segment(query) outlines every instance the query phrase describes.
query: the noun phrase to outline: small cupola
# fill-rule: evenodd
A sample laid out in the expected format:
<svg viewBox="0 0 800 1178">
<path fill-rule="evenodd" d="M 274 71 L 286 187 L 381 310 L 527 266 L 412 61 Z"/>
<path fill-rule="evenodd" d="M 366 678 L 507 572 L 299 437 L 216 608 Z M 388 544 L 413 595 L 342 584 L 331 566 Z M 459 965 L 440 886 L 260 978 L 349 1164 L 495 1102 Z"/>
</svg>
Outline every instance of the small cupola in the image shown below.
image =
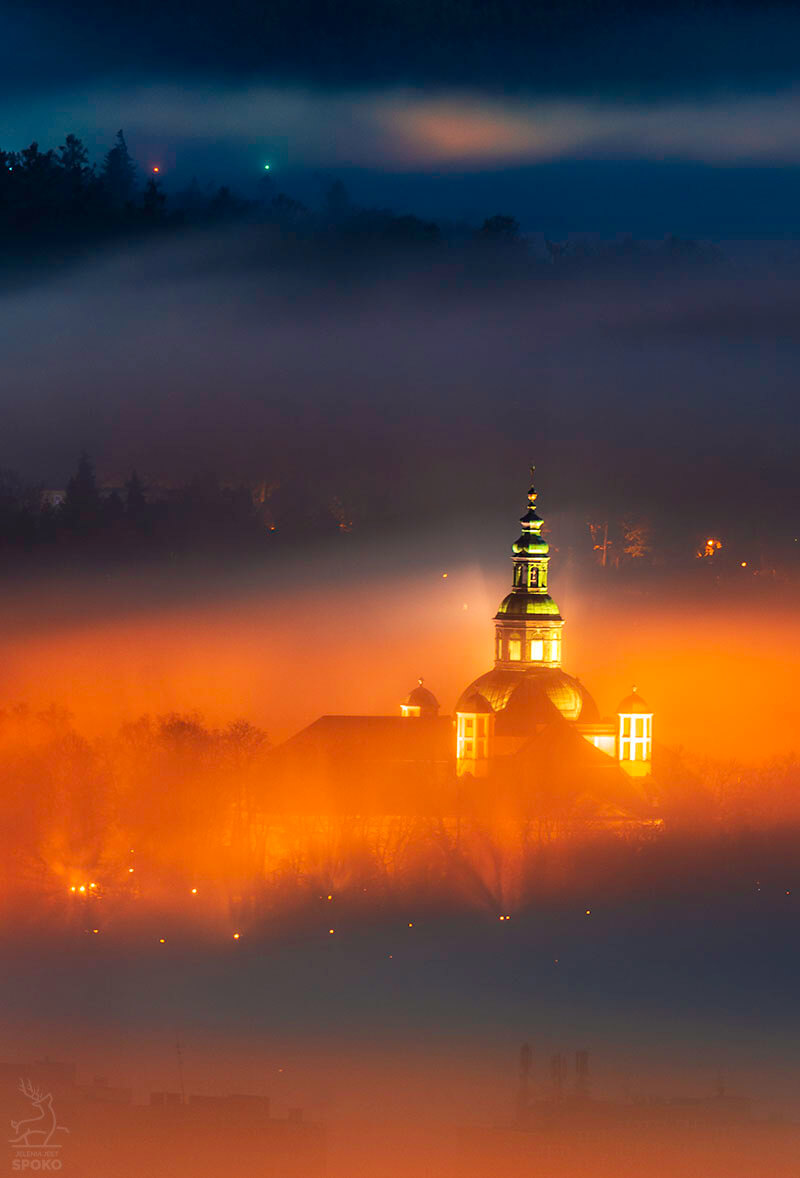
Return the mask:
<svg viewBox="0 0 800 1178">
<path fill-rule="evenodd" d="M 435 718 L 439 711 L 439 703 L 433 693 L 423 686 L 423 677 L 419 677 L 417 686 L 409 694 L 405 702 L 401 705 L 401 714 L 405 717 L 412 717 Z"/>
</svg>

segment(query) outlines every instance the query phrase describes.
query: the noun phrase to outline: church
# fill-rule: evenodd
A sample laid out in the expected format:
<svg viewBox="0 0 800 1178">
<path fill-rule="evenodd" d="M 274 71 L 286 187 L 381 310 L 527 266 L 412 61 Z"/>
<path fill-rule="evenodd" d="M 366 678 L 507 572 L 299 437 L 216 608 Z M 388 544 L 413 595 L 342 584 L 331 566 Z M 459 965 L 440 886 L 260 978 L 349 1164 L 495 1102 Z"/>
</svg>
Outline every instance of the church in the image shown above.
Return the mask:
<svg viewBox="0 0 800 1178">
<path fill-rule="evenodd" d="M 521 804 L 537 797 L 546 810 L 559 798 L 562 810 L 605 819 L 642 816 L 651 809 L 653 713 L 635 688 L 620 702 L 614 715 L 603 717 L 585 685 L 561 668 L 564 619 L 549 592 L 549 548 L 537 508 L 538 493 L 532 484 L 521 520 L 521 534 L 511 547 L 512 585 L 494 617 L 494 667 L 474 679 L 459 696 L 452 716 L 442 715 L 436 697 L 420 680 L 394 716 L 323 716 L 273 751 L 271 770 L 276 796 L 301 798 L 317 812 L 402 813 L 412 798 L 415 811 L 448 808 L 455 798 L 505 797 Z"/>
</svg>

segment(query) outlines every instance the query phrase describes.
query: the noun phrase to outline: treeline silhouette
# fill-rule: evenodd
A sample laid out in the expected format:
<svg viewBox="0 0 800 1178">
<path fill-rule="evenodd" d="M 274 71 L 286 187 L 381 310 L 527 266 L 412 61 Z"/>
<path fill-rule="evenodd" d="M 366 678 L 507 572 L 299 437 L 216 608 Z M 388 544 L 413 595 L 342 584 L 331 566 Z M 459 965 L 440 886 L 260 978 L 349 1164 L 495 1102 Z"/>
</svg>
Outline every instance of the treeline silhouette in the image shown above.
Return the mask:
<svg viewBox="0 0 800 1178">
<path fill-rule="evenodd" d="M 338 488 L 300 464 L 297 470 L 254 479 L 219 476 L 212 471 L 201 471 L 182 481 L 143 477 L 134 469 L 126 477 L 98 479 L 91 457 L 84 452 L 65 487 L 55 488 L 28 481 L 16 471 L 0 468 L 0 570 L 22 572 L 39 562 L 48 567 L 88 561 L 103 564 L 149 558 L 161 561 L 183 557 L 227 555 L 260 557 L 305 544 L 311 534 L 316 545 L 357 532 L 376 537 L 384 536 L 387 525 L 402 527 L 406 521 L 395 504 L 374 487 L 351 482 Z M 798 578 L 800 554 L 791 536 L 751 534 L 744 525 L 726 535 L 725 542 L 671 527 L 670 518 L 651 521 L 630 512 L 622 518 L 591 516 L 583 529 L 575 527 L 561 537 L 550 537 L 553 550 L 597 579 L 634 578 L 638 583 L 663 581 L 664 567 L 679 568 L 702 583 L 781 582 Z M 741 552 L 757 554 L 742 562 Z"/>
<path fill-rule="evenodd" d="M 363 208 L 353 201 L 340 179 L 328 185 L 321 207 L 314 210 L 281 190 L 265 175 L 258 199 L 242 197 L 228 185 L 203 186 L 195 179 L 185 188 L 168 195 L 155 173 L 142 180 L 121 129 L 99 166 L 90 162 L 86 146 L 71 133 L 59 147 L 42 150 L 37 142 L 19 151 L 0 150 L 0 242 L 7 267 L 24 260 L 59 258 L 97 242 L 237 222 L 269 227 L 269 251 L 296 261 L 324 262 L 332 253 L 337 263 L 351 265 L 388 254 L 416 257 L 422 251 L 458 264 L 460 278 L 483 274 L 487 266 L 529 276 L 580 271 L 601 266 L 648 269 L 713 263 L 720 259 L 718 251 L 710 246 L 670 235 L 655 245 L 626 238 L 611 243 L 555 242 L 544 237 L 535 249 L 514 216 L 499 213 L 489 216 L 478 227 L 454 220 L 435 221 L 380 208 Z"/>
<path fill-rule="evenodd" d="M 0 552 L 8 556 L 26 554 L 63 559 L 92 557 L 105 561 L 151 554 L 158 557 L 217 551 L 265 552 L 308 533 L 310 527 L 318 539 L 351 531 L 353 523 L 340 497 L 319 491 L 299 481 L 290 487 L 264 480 L 254 482 L 221 480 L 213 473 L 201 473 L 180 484 L 148 486 L 135 470 L 121 485 L 100 485 L 90 457 L 84 452 L 65 488 L 49 489 L 41 484 L 27 484 L 16 471 L 0 470 Z"/>
</svg>

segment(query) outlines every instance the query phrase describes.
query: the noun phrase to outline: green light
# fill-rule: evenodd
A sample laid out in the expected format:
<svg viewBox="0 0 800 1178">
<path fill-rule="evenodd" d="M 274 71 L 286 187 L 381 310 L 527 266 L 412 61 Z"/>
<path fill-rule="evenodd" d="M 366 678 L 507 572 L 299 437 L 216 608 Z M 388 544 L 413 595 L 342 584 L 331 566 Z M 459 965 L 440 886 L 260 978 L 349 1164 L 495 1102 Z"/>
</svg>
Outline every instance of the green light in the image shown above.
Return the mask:
<svg viewBox="0 0 800 1178">
<path fill-rule="evenodd" d="M 270 165 L 271 164 L 268 163 L 264 164 L 264 170 L 270 170 Z"/>
</svg>

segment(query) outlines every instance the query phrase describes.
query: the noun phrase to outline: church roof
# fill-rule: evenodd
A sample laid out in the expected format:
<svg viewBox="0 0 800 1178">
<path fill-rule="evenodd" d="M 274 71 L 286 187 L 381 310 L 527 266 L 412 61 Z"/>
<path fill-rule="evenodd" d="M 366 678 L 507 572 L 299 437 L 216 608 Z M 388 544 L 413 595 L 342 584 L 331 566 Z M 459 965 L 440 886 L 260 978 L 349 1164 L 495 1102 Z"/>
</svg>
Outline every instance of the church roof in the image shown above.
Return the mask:
<svg viewBox="0 0 800 1178">
<path fill-rule="evenodd" d="M 509 734 L 530 731 L 535 725 L 550 722 L 556 713 L 570 721 L 596 722 L 599 718 L 597 708 L 590 694 L 579 681 L 558 668 L 538 666 L 519 670 L 499 666 L 479 677 L 463 692 L 456 705 L 456 711 L 466 712 L 479 710 L 470 706 L 478 696 L 487 702 L 493 711 L 503 718 L 502 730 Z"/>
<path fill-rule="evenodd" d="M 556 602 L 546 593 L 535 594 L 527 590 L 515 589 L 505 597 L 498 608 L 496 618 L 544 618 L 558 621 L 562 620 Z"/>
<path fill-rule="evenodd" d="M 431 709 L 437 712 L 440 705 L 438 701 L 431 691 L 424 687 L 421 681 L 418 686 L 411 691 L 406 701 L 407 706 L 417 706 L 423 709 Z"/>
<path fill-rule="evenodd" d="M 570 724 L 559 716 L 554 722 L 541 728 L 512 755 L 505 766 L 498 766 L 499 775 L 523 786 L 522 794 L 534 799 L 544 790 L 541 800 L 554 811 L 561 811 L 561 817 L 585 818 L 592 814 L 607 819 L 612 818 L 651 817 L 652 809 L 643 781 L 630 777 L 620 769 L 618 762 L 592 745 Z"/>
<path fill-rule="evenodd" d="M 648 714 L 652 714 L 652 709 L 648 705 L 641 695 L 640 696 L 634 687 L 632 692 L 621 700 L 617 709 L 619 714 L 641 713 Z"/>
<path fill-rule="evenodd" d="M 355 716 L 327 715 L 320 718 L 269 753 L 268 806 L 276 810 L 318 813 L 399 813 L 409 806 L 432 805 L 435 800 L 422 793 L 422 783 L 437 780 L 448 771 L 454 756 L 453 722 L 450 717 L 423 715 L 413 721 L 400 716 Z"/>
</svg>

